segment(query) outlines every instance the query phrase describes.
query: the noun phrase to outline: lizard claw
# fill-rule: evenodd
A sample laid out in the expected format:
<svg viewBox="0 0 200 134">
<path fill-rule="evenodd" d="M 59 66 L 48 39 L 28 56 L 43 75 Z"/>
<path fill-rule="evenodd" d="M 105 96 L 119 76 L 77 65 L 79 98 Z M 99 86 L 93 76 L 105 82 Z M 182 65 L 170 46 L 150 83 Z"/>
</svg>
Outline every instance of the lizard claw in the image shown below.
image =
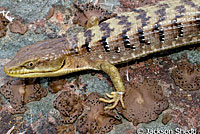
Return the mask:
<svg viewBox="0 0 200 134">
<path fill-rule="evenodd" d="M 102 98 L 99 99 L 99 101 L 102 101 L 108 103 L 115 103 L 111 106 L 106 106 L 104 109 L 104 110 L 113 109 L 117 106 L 118 102 L 120 101 L 123 108 L 125 108 L 124 101 L 123 100 L 123 96 L 124 92 L 111 92 L 111 94 L 106 93 L 106 95 L 110 98 L 112 98 L 110 100 Z"/>
</svg>

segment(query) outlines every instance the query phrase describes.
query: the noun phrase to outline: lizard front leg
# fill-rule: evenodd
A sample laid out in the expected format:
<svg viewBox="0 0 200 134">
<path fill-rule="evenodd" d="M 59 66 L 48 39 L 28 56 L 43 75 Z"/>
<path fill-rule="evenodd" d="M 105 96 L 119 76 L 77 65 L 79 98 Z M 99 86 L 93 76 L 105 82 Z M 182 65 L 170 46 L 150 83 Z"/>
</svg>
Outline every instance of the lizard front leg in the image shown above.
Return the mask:
<svg viewBox="0 0 200 134">
<path fill-rule="evenodd" d="M 116 90 L 116 92 L 111 92 L 111 94 L 106 93 L 106 95 L 110 98 L 111 98 L 110 100 L 102 98 L 98 99 L 101 101 L 108 103 L 115 103 L 111 106 L 107 106 L 104 108 L 105 110 L 110 109 L 112 109 L 116 107 L 119 101 L 120 101 L 123 108 L 125 108 L 125 106 L 123 100 L 123 95 L 125 91 L 125 90 L 120 74 L 115 66 L 107 62 L 96 62 L 96 63 L 95 67 L 103 71 L 110 76 L 111 79 L 113 83 Z"/>
</svg>

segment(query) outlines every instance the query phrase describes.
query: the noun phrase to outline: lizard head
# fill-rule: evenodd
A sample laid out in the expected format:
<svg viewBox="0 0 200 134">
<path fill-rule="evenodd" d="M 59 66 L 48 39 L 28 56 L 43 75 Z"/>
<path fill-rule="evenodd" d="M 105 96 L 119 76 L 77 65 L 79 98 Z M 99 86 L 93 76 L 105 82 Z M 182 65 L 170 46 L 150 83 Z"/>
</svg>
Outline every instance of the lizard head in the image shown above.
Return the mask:
<svg viewBox="0 0 200 134">
<path fill-rule="evenodd" d="M 25 47 L 21 49 L 11 61 L 4 66 L 4 72 L 8 75 L 14 77 L 28 78 L 29 77 L 44 77 L 57 76 L 61 75 L 63 66 L 68 64 L 69 65 L 71 64 L 70 61 L 66 61 L 66 55 L 64 54 L 66 49 L 66 39 L 62 38 L 58 39 L 50 40 L 48 40 L 36 43 L 37 44 L 30 45 Z"/>
</svg>

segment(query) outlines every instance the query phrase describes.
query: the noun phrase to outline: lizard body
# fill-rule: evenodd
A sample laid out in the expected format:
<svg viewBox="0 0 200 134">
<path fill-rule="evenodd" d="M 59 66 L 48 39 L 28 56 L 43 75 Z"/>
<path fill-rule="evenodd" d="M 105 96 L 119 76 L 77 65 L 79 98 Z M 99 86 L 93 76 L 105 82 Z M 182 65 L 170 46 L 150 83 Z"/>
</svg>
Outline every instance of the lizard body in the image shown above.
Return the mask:
<svg viewBox="0 0 200 134">
<path fill-rule="evenodd" d="M 50 77 L 63 75 L 78 71 L 91 69 L 96 70 L 101 70 L 107 73 L 110 77 L 117 91 L 118 92 L 112 92 L 111 95 L 107 94 L 108 97 L 112 98 L 111 100 L 101 99 L 99 100 L 109 103 L 114 103 L 113 106 L 107 107 L 106 108 L 111 109 L 115 107 L 120 100 L 122 105 L 124 108 L 123 97 L 123 93 L 125 90 L 122 80 L 118 71 L 114 65 L 126 62 L 143 57 L 149 54 L 188 45 L 196 44 L 200 43 L 200 0 L 168 0 L 159 2 L 155 5 L 141 7 L 135 9 L 131 12 L 126 12 L 118 15 L 86 30 L 85 32 L 81 32 L 71 37 L 62 38 L 38 42 L 32 45 L 22 48 L 17 54 L 9 63 L 5 65 L 4 70 L 9 76 L 26 78 L 29 77 Z"/>
</svg>

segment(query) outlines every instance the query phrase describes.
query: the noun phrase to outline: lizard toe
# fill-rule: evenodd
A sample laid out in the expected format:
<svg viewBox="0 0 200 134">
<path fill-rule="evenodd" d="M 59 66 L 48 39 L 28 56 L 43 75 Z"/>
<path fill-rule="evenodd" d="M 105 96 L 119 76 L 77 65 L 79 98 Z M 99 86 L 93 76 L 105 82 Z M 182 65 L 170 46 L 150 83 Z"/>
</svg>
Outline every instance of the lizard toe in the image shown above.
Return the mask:
<svg viewBox="0 0 200 134">
<path fill-rule="evenodd" d="M 117 105 L 119 101 L 124 109 L 125 107 L 123 99 L 123 92 L 112 92 L 111 94 L 107 94 L 106 92 L 106 94 L 110 99 L 111 97 L 110 101 L 109 99 L 100 98 L 99 101 L 102 101 L 106 103 L 114 103 L 114 104 L 110 106 L 106 106 L 104 109 L 104 110 L 113 109 L 117 106 Z"/>
</svg>

